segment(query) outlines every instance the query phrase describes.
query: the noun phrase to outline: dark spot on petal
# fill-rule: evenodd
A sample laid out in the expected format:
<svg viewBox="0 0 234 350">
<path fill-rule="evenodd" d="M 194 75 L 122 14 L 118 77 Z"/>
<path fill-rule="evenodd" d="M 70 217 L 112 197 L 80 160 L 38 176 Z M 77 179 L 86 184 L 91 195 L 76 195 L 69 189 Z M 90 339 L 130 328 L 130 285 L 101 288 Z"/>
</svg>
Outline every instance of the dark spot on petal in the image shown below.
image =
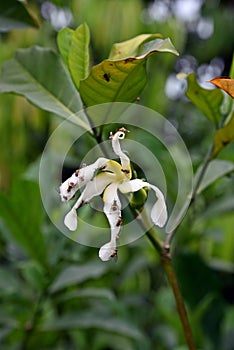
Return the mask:
<svg viewBox="0 0 234 350">
<path fill-rule="evenodd" d="M 122 172 L 128 174 L 130 173 L 130 170 L 126 169 L 121 169 Z"/>
<path fill-rule="evenodd" d="M 117 202 L 115 199 L 112 204 L 111 209 L 114 211 L 118 210 L 118 207 Z"/>
<path fill-rule="evenodd" d="M 116 222 L 116 227 L 119 227 L 122 223 L 122 219 L 123 218 L 119 217 L 117 223 Z"/>
<path fill-rule="evenodd" d="M 118 250 L 116 248 L 115 251 L 109 256 L 112 258 L 116 256 L 117 256 L 117 254 Z"/>
<path fill-rule="evenodd" d="M 67 192 L 70 192 L 71 190 L 75 185 L 73 182 L 70 182 L 68 185 Z"/>
</svg>

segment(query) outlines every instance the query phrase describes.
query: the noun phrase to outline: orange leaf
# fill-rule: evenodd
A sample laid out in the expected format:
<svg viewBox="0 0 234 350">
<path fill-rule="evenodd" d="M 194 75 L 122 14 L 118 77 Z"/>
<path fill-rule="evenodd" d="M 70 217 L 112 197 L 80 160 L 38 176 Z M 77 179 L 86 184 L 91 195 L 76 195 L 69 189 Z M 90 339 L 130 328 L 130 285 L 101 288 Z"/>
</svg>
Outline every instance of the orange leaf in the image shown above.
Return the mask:
<svg viewBox="0 0 234 350">
<path fill-rule="evenodd" d="M 234 79 L 232 79 L 228 77 L 217 77 L 209 81 L 215 85 L 219 88 L 224 90 L 225 91 L 233 98 L 234 98 Z"/>
</svg>

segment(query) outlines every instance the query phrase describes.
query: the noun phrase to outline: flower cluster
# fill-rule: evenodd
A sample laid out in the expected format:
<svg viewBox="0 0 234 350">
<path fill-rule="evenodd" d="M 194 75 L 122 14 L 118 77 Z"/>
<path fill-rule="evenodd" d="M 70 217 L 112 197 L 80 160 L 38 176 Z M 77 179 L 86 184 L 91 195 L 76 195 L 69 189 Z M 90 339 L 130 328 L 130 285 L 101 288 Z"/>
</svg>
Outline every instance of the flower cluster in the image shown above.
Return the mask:
<svg viewBox="0 0 234 350">
<path fill-rule="evenodd" d="M 106 261 L 117 255 L 117 241 L 121 227 L 122 222 L 121 209 L 121 203 L 119 199 L 118 192 L 126 193 L 135 192 L 145 187 L 151 188 L 156 194 L 157 200 L 151 211 L 151 218 L 154 224 L 160 227 L 165 225 L 167 218 L 167 210 L 164 196 L 160 190 L 155 186 L 148 183 L 140 179 L 131 179 L 132 175 L 129 158 L 121 149 L 119 140 L 124 139 L 127 131 L 125 128 L 121 128 L 114 134 L 110 136 L 114 153 L 120 158 L 120 162 L 105 158 L 99 158 L 92 164 L 81 168 L 75 171 L 70 178 L 61 184 L 60 189 L 60 196 L 62 201 L 68 201 L 73 198 L 78 189 L 85 186 L 84 190 L 72 208 L 65 217 L 64 223 L 70 231 L 75 231 L 77 228 L 77 215 L 76 210 L 85 204 L 89 203 L 92 198 L 103 193 L 103 199 L 104 205 L 103 210 L 109 222 L 111 231 L 111 236 L 110 241 L 101 247 L 99 251 L 99 256 L 101 260 Z"/>
</svg>

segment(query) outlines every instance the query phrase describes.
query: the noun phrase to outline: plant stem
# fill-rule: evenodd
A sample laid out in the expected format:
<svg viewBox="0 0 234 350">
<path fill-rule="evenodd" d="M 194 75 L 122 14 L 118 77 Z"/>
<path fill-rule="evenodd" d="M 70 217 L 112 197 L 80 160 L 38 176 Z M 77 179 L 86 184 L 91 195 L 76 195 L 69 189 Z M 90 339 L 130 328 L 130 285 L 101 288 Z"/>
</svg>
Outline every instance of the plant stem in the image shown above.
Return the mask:
<svg viewBox="0 0 234 350">
<path fill-rule="evenodd" d="M 173 292 L 176 302 L 177 308 L 183 329 L 184 335 L 189 349 L 192 350 L 196 350 L 196 347 L 192 332 L 187 313 L 182 295 L 180 289 L 176 276 L 172 263 L 171 255 L 168 247 L 167 247 L 164 254 L 160 254 L 161 261 L 163 265 L 165 271 L 169 282 Z"/>
<path fill-rule="evenodd" d="M 149 226 L 149 222 L 148 217 L 144 209 L 141 212 L 141 216 L 142 220 L 141 224 L 145 224 L 144 225 L 147 231 L 146 234 L 149 239 L 160 256 L 161 262 L 163 266 L 175 298 L 176 303 L 184 334 L 189 350 L 196 350 L 196 347 L 192 332 L 184 302 L 174 269 L 171 256 L 170 249 L 170 243 L 164 243 L 159 240 L 157 233 L 154 228 Z"/>
</svg>

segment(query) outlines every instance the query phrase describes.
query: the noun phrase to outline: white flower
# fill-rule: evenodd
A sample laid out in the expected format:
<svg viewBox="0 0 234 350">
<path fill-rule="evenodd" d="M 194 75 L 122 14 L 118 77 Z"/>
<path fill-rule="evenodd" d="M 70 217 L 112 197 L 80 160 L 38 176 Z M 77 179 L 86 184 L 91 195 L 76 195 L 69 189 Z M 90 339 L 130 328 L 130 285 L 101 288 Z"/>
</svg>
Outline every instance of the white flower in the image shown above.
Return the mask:
<svg viewBox="0 0 234 350">
<path fill-rule="evenodd" d="M 64 223 L 71 231 L 75 231 L 77 227 L 77 215 L 76 210 L 84 204 L 88 203 L 92 198 L 103 193 L 104 206 L 103 210 L 109 222 L 111 230 L 111 237 L 110 241 L 101 247 L 99 251 L 99 256 L 101 260 L 106 261 L 113 257 L 117 254 L 116 242 L 119 236 L 122 221 L 121 214 L 121 203 L 118 194 L 118 190 L 123 193 L 135 192 L 145 187 L 151 188 L 156 194 L 157 200 L 151 211 L 151 218 L 154 224 L 160 227 L 165 225 L 167 218 L 167 210 L 164 195 L 157 187 L 139 179 L 130 180 L 132 176 L 129 157 L 121 151 L 119 140 L 123 140 L 127 131 L 125 128 L 120 128 L 115 134 L 110 136 L 113 150 L 120 159 L 120 163 L 106 158 L 98 158 L 96 162 L 90 165 L 82 167 L 74 172 L 71 177 L 64 182 L 60 187 L 60 196 L 62 201 L 67 201 L 74 197 L 77 190 L 84 186 L 84 190 L 68 214 L 65 216 Z M 101 171 L 95 176 L 97 170 Z"/>
</svg>

